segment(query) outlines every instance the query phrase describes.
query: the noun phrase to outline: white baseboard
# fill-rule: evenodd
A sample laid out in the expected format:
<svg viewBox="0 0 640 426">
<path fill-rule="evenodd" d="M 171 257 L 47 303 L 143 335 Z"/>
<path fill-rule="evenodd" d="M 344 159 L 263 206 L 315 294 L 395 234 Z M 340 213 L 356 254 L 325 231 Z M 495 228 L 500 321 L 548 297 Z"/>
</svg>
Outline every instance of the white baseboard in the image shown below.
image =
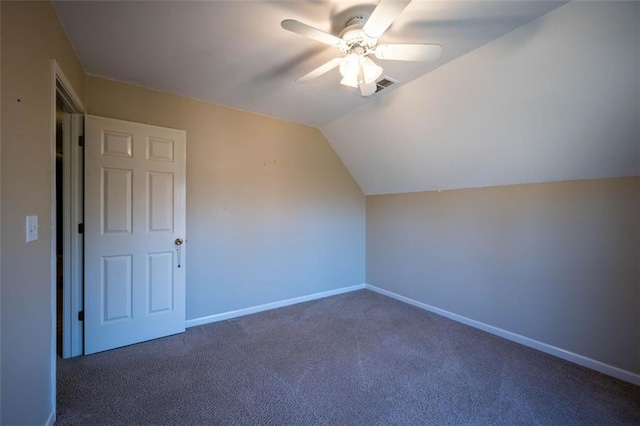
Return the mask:
<svg viewBox="0 0 640 426">
<path fill-rule="evenodd" d="M 55 410 L 52 410 L 49 414 L 47 419 L 45 423 L 44 422 L 44 426 L 53 426 L 55 422 Z"/>
<path fill-rule="evenodd" d="M 392 298 L 470 326 L 498 336 L 546 353 L 566 360 L 616 378 L 636 385 L 640 385 L 640 375 L 604 363 L 557 347 L 496 327 L 435 307 L 372 285 L 364 284 L 365 288 L 375 292 Z"/>
<path fill-rule="evenodd" d="M 188 328 L 234 318 L 291 305 L 345 293 L 363 289 L 365 288 L 365 284 L 356 285 L 327 291 L 270 303 L 237 310 L 216 314 L 198 318 L 187 320 L 185 326 Z"/>
</svg>

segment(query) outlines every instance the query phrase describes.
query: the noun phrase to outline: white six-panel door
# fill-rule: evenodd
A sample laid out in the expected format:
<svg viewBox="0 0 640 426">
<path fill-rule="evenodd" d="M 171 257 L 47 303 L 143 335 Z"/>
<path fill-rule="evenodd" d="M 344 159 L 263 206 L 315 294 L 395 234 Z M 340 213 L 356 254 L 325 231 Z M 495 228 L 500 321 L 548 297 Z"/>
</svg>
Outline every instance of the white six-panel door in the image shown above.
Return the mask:
<svg viewBox="0 0 640 426">
<path fill-rule="evenodd" d="M 84 334 L 85 355 L 185 331 L 185 272 L 186 244 L 177 245 L 185 238 L 186 131 L 177 130 L 86 115 L 85 122 L 85 274 Z"/>
</svg>

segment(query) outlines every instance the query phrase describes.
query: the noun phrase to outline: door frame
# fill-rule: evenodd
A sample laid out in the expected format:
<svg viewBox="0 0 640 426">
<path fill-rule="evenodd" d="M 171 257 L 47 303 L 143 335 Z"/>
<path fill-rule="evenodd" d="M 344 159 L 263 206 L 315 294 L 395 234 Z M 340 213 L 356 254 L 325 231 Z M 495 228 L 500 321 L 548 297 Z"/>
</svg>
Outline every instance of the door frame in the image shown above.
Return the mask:
<svg viewBox="0 0 640 426">
<path fill-rule="evenodd" d="M 83 222 L 83 202 L 84 198 L 83 189 L 83 149 L 78 142 L 83 133 L 83 115 L 64 111 L 63 116 L 63 250 L 63 326 L 62 357 L 66 358 L 83 355 L 83 324 L 77 314 L 83 310 L 83 237 L 78 231 L 78 224 Z"/>
<path fill-rule="evenodd" d="M 57 234 L 56 225 L 57 221 L 56 214 L 56 103 L 59 96 L 68 115 L 69 122 L 65 124 L 67 128 L 63 157 L 63 199 L 66 207 L 63 219 L 64 263 L 63 300 L 63 352 L 82 354 L 82 324 L 76 320 L 74 324 L 70 300 L 73 293 L 77 296 L 82 289 L 82 275 L 73 273 L 73 269 L 77 270 L 82 267 L 82 251 L 71 249 L 74 242 L 77 249 L 79 237 L 70 224 L 79 217 L 71 211 L 81 212 L 82 198 L 80 174 L 80 166 L 78 160 L 82 159 L 82 151 L 77 144 L 71 144 L 72 137 L 78 137 L 78 132 L 82 131 L 81 116 L 86 110 L 79 96 L 55 59 L 51 59 L 51 141 L 50 146 L 51 168 L 51 294 L 51 404 L 54 414 L 56 410 L 56 357 L 57 296 L 56 292 L 57 278 L 57 261 L 56 246 Z M 80 353 L 77 353 L 79 340 Z M 72 206 L 77 207 L 73 211 Z"/>
</svg>

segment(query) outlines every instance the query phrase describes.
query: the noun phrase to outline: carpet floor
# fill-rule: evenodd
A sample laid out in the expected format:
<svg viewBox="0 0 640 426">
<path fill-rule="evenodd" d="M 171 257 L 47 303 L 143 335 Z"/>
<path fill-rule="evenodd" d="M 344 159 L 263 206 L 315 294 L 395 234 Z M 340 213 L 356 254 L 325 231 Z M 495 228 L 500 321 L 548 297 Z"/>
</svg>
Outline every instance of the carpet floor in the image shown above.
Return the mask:
<svg viewBox="0 0 640 426">
<path fill-rule="evenodd" d="M 635 386 L 366 290 L 354 292 L 188 329 L 185 333 L 98 354 L 58 361 L 57 425 L 353 425 L 539 424 L 548 425 L 585 424 L 640 424 L 640 387 Z"/>
</svg>

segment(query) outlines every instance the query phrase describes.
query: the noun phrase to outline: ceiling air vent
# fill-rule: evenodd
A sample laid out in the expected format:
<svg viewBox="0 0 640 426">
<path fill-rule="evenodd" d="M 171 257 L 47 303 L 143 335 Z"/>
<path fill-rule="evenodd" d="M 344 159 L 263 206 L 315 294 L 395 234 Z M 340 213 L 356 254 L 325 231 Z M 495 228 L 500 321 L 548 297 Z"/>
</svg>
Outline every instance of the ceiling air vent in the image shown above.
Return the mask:
<svg viewBox="0 0 640 426">
<path fill-rule="evenodd" d="M 394 84 L 398 82 L 397 81 L 390 78 L 391 77 L 384 76 L 380 81 L 376 82 L 376 93 L 388 88 Z"/>
</svg>

